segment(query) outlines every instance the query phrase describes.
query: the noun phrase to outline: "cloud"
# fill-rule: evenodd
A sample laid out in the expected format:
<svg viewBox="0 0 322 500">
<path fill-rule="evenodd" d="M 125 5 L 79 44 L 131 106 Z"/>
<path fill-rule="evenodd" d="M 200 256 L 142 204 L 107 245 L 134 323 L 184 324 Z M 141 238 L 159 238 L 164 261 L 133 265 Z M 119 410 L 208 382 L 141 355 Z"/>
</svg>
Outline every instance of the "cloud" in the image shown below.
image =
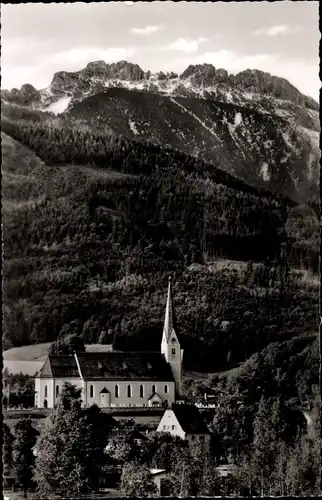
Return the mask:
<svg viewBox="0 0 322 500">
<path fill-rule="evenodd" d="M 97 60 L 103 60 L 106 62 L 116 62 L 125 58 L 131 57 L 135 53 L 135 49 L 121 48 L 110 48 L 104 49 L 93 47 L 81 47 L 83 48 L 72 49 L 68 51 L 60 52 L 52 56 L 52 63 L 61 65 L 61 70 L 65 66 L 71 69 L 76 66 L 86 65 L 89 62 Z"/>
<path fill-rule="evenodd" d="M 256 54 L 252 55 L 242 54 L 238 54 L 237 52 L 225 50 L 223 50 L 216 52 L 208 52 L 201 54 L 196 57 L 196 64 L 210 63 L 217 68 L 223 68 L 229 71 L 233 72 L 237 71 L 241 71 L 248 68 L 251 69 L 256 69 L 266 64 L 274 59 L 272 55 L 265 53 Z"/>
<path fill-rule="evenodd" d="M 279 25 L 275 25 L 267 28 L 261 28 L 254 31 L 253 30 L 253 34 L 256 36 L 261 36 L 261 35 L 265 36 L 274 37 L 280 35 L 290 34 L 294 34 L 299 32 L 301 28 L 299 26 Z"/>
<path fill-rule="evenodd" d="M 131 32 L 138 35 L 149 35 L 158 32 L 161 28 L 161 26 L 157 26 L 147 25 L 146 27 L 142 28 L 133 28 L 129 31 Z"/>
<path fill-rule="evenodd" d="M 37 39 L 33 37 L 15 37 L 9 40 L 7 39 L 2 39 L 2 63 L 6 64 L 10 63 L 11 66 L 16 65 L 24 65 L 28 62 L 29 63 L 36 64 L 34 53 L 39 53 L 40 50 L 46 52 L 47 54 L 54 53 L 56 49 L 57 39 L 55 38 L 49 38 L 45 40 Z"/>
<path fill-rule="evenodd" d="M 46 54 L 39 60 L 34 59 L 11 66 L 10 61 L 5 60 L 5 67 L 2 63 L 2 88 L 22 87 L 20 86 L 27 82 L 32 84 L 39 89 L 44 88 L 48 86 L 55 72 L 60 71 L 77 71 L 84 68 L 90 62 L 99 60 L 103 60 L 108 63 L 117 62 L 124 59 L 131 60 L 132 56 L 136 52 L 136 48 L 110 48 L 104 49 L 96 47 L 83 47 L 81 48 L 68 50 L 50 54 Z"/>
<path fill-rule="evenodd" d="M 165 50 L 174 51 L 179 51 L 189 53 L 193 53 L 197 51 L 199 47 L 199 45 L 207 41 L 209 39 L 202 37 L 197 38 L 199 39 L 192 40 L 181 38 L 178 39 L 173 42 L 167 46 L 166 45 Z"/>
</svg>

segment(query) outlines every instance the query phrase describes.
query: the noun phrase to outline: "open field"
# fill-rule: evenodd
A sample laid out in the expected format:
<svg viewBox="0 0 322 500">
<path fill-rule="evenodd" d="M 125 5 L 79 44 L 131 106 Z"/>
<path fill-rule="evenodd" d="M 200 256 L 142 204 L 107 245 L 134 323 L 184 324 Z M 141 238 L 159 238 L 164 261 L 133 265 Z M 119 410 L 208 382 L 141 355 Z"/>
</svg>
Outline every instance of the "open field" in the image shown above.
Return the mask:
<svg viewBox="0 0 322 500">
<path fill-rule="evenodd" d="M 22 372 L 21 373 L 33 376 L 36 372 L 40 370 L 47 356 L 51 343 L 43 343 L 27 346 L 23 346 L 9 349 L 3 353 L 3 367 L 8 369 L 9 372 L 14 374 Z M 94 344 L 86 345 L 86 350 L 89 352 L 108 352 L 112 349 L 110 345 Z"/>
<path fill-rule="evenodd" d="M 49 349 L 51 343 L 50 342 L 46 343 L 41 343 L 33 345 L 17 347 L 9 349 L 3 352 L 3 357 L 4 361 L 22 361 L 20 362 L 26 361 L 30 362 L 31 361 L 44 361 Z"/>
</svg>

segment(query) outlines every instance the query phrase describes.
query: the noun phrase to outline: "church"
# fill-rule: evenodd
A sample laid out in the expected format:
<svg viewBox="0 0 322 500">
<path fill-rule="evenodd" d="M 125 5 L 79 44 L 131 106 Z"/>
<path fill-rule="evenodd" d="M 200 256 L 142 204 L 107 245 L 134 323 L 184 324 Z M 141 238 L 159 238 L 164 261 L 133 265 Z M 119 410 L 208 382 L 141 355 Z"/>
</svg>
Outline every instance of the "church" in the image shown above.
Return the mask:
<svg viewBox="0 0 322 500">
<path fill-rule="evenodd" d="M 71 383 L 81 390 L 82 400 L 85 407 L 95 404 L 101 407 L 164 406 L 173 404 L 181 393 L 181 374 L 183 353 L 174 326 L 174 310 L 171 286 L 171 279 L 169 279 L 167 299 L 161 347 L 160 352 L 121 352 L 117 351 L 105 352 L 76 352 L 72 355 L 48 355 L 42 368 L 35 378 L 35 406 L 39 408 L 53 408 L 57 405 L 64 383 Z"/>
</svg>

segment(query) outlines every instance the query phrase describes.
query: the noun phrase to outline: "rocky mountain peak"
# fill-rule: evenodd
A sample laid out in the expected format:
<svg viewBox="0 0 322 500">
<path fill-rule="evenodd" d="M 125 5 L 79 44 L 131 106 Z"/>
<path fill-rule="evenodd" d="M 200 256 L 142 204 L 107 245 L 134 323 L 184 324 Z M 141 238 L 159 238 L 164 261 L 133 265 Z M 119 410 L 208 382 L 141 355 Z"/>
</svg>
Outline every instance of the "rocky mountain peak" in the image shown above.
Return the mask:
<svg viewBox="0 0 322 500">
<path fill-rule="evenodd" d="M 32 85 L 27 83 L 27 84 L 22 85 L 21 89 L 19 90 L 16 88 L 11 89 L 11 91 L 7 90 L 1 90 L 1 97 L 6 100 L 10 102 L 16 102 L 17 104 L 24 105 L 29 106 L 27 105 L 32 105 L 41 101 L 41 95 L 39 91 L 35 89 Z"/>
<path fill-rule="evenodd" d="M 92 70 L 99 70 L 106 69 L 107 65 L 104 60 L 98 60 L 100 61 L 95 61 L 88 63 L 85 69 Z"/>
<path fill-rule="evenodd" d="M 115 79 L 119 79 L 129 81 L 138 81 L 144 79 L 144 72 L 137 64 L 129 63 L 126 61 L 122 61 L 115 63 L 111 64 L 108 69 L 108 74 L 109 78 Z"/>
<path fill-rule="evenodd" d="M 50 87 L 53 92 L 58 95 L 66 93 L 68 94 L 74 90 L 79 80 L 79 72 L 71 72 L 61 71 L 55 73 L 52 81 Z"/>
<path fill-rule="evenodd" d="M 205 64 L 191 65 L 180 75 L 180 79 L 185 79 L 189 78 L 194 84 L 199 85 L 211 86 L 217 83 L 222 82 L 228 79 L 228 72 L 223 69 L 216 69 L 212 64 L 203 63 Z"/>
<path fill-rule="evenodd" d="M 63 97 L 72 97 L 75 101 L 105 91 L 110 87 L 115 87 L 141 90 L 176 95 L 194 95 L 212 98 L 225 102 L 245 103 L 252 106 L 263 105 L 264 108 L 273 106 L 281 107 L 281 101 L 287 102 L 282 107 L 289 109 L 299 106 L 315 111 L 319 111 L 319 105 L 312 98 L 305 96 L 284 78 L 273 76 L 269 73 L 257 70 L 248 69 L 235 75 L 230 74 L 223 68 L 216 68 L 211 64 L 207 63 L 188 66 L 179 77 L 175 72 L 166 73 L 161 71 L 156 73 L 149 71 L 144 72 L 139 65 L 123 60 L 109 65 L 102 60 L 89 62 L 84 69 L 74 72 L 61 71 L 54 74 L 50 87 L 39 92 L 31 85 L 27 84 L 23 86 L 21 90 L 1 91 L 2 100 L 24 104 L 28 104 L 41 101 L 44 107 Z M 279 100 L 272 104 L 273 99 Z"/>
<path fill-rule="evenodd" d="M 107 76 L 108 69 L 108 65 L 102 60 L 98 60 L 100 61 L 96 61 L 88 63 L 86 67 L 82 70 L 82 74 L 85 76 L 91 77 L 100 76 Z"/>
<path fill-rule="evenodd" d="M 233 84 L 249 91 L 264 94 L 268 94 L 276 98 L 290 101 L 296 104 L 302 105 L 315 110 L 319 110 L 319 105 L 311 98 L 304 95 L 285 78 L 274 76 L 269 73 L 254 69 L 248 69 L 231 77 Z"/>
</svg>

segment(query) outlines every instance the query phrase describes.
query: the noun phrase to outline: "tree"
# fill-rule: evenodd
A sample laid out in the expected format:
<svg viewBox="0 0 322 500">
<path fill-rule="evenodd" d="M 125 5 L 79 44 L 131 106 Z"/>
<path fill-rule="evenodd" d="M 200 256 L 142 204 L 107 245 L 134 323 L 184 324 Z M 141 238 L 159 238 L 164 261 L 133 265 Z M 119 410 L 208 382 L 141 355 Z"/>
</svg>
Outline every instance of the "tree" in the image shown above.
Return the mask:
<svg viewBox="0 0 322 500">
<path fill-rule="evenodd" d="M 36 443 L 38 432 L 32 426 L 31 418 L 23 418 L 17 422 L 14 429 L 15 439 L 13 445 L 13 470 L 17 480 L 18 484 L 20 484 L 24 492 L 25 493 L 33 484 L 33 473 L 35 460 L 34 447 Z"/>
<path fill-rule="evenodd" d="M 54 493 L 61 494 L 76 494 L 85 493 L 97 489 L 102 465 L 105 460 L 104 451 L 111 426 L 111 420 L 109 416 L 102 413 L 98 407 L 94 405 L 87 409 L 81 409 L 80 391 L 69 384 L 65 384 L 61 396 L 59 405 L 46 420 L 37 446 L 36 477 L 39 493 L 44 494 Z"/>
<path fill-rule="evenodd" d="M 54 355 L 63 354 L 72 354 L 75 352 L 85 352 L 86 349 L 83 338 L 80 334 L 72 333 L 63 338 L 59 339 L 50 346 L 50 354 L 56 354 Z"/>
<path fill-rule="evenodd" d="M 3 404 L 13 406 L 23 405 L 23 407 L 32 407 L 34 402 L 34 377 L 29 376 L 24 374 L 20 372 L 15 374 L 9 373 L 8 369 L 6 368 L 3 375 L 4 383 L 4 391 Z"/>
<path fill-rule="evenodd" d="M 209 452 L 205 452 L 203 444 L 198 444 L 189 448 L 193 459 L 191 466 L 192 470 L 191 479 L 191 491 L 188 493 L 200 496 L 213 496 L 221 494 L 220 488 L 221 482 L 220 476 L 216 469 L 216 464 L 214 458 Z"/>
<path fill-rule="evenodd" d="M 261 398 L 258 410 L 254 422 L 254 438 L 253 445 L 254 449 L 253 464 L 257 477 L 261 483 L 261 487 L 262 493 L 270 484 L 270 479 L 275 467 L 278 450 L 279 441 L 278 438 L 278 428 L 281 423 L 280 420 L 280 405 L 279 400 L 276 400 Z"/>
<path fill-rule="evenodd" d="M 123 464 L 133 460 L 138 457 L 141 451 L 141 447 L 139 446 L 135 437 L 135 429 L 132 427 L 123 427 L 116 432 L 108 441 L 106 449 L 106 455 L 108 459 L 111 463 L 123 465 Z"/>
<path fill-rule="evenodd" d="M 301 496 L 317 496 L 321 494 L 321 472 L 320 468 L 321 450 L 321 438 L 317 437 L 316 435 L 314 439 L 306 435 L 298 439 L 294 446 L 290 450 L 288 457 L 286 468 L 286 476 L 285 480 L 288 495 Z"/>
<path fill-rule="evenodd" d="M 240 405 L 233 400 L 228 399 L 222 401 L 219 408 L 217 408 L 209 427 L 213 434 L 213 439 L 216 456 L 219 460 L 223 456 L 227 458 L 231 454 L 237 461 L 240 450 L 244 449 L 251 444 L 253 431 L 252 426 L 253 411 L 251 407 L 247 405 Z"/>
<path fill-rule="evenodd" d="M 142 497 L 147 497 L 155 495 L 157 493 L 157 489 L 156 485 L 153 481 L 152 476 L 147 466 L 140 464 L 137 462 L 131 462 L 126 464 L 123 468 L 122 476 L 121 481 L 121 488 L 124 495 L 131 497 L 137 496 Z"/>
<path fill-rule="evenodd" d="M 11 431 L 8 425 L 4 423 L 3 426 L 3 459 L 4 471 L 4 475 L 9 475 L 12 469 L 13 465 L 13 450 L 14 436 Z"/>
</svg>

